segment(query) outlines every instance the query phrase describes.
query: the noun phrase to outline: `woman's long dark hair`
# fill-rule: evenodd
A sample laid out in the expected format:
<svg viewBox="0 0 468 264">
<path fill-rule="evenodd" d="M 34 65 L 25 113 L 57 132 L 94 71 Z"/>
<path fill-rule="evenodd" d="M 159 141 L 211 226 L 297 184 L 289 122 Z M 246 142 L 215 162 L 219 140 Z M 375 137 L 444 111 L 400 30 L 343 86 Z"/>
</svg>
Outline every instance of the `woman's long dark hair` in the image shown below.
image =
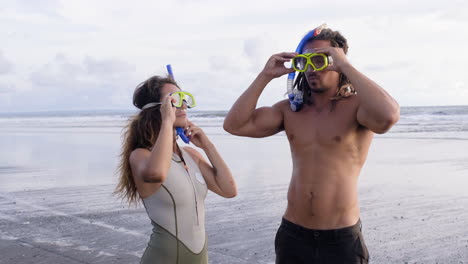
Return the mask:
<svg viewBox="0 0 468 264">
<path fill-rule="evenodd" d="M 127 125 L 124 129 L 123 138 L 123 142 L 118 169 L 119 173 L 119 181 L 114 193 L 118 194 L 130 204 L 138 202 L 139 198 L 135 182 L 133 177 L 129 159 L 131 152 L 137 148 L 142 148 L 151 149 L 155 143 L 159 134 L 161 122 L 160 104 L 140 111 L 135 115 L 131 117 Z M 140 109 L 145 105 L 152 102 L 161 102 L 161 90 L 165 84 L 172 84 L 178 86 L 176 82 L 171 77 L 165 77 L 153 76 L 136 87 L 133 97 L 133 104 Z"/>
</svg>

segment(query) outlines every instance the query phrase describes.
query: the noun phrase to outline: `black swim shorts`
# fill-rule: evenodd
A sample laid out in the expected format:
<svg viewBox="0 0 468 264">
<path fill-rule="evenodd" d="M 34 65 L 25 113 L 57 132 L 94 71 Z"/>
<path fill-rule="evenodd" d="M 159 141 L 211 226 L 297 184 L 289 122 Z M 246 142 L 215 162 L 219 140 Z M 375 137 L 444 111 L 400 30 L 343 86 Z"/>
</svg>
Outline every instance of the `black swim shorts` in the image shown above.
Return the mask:
<svg viewBox="0 0 468 264">
<path fill-rule="evenodd" d="M 331 230 L 318 230 L 305 228 L 295 224 L 283 218 L 280 226 L 277 232 L 275 240 L 276 264 L 309 264 L 313 263 L 328 264 L 343 264 L 368 263 L 369 259 L 369 254 L 362 235 L 360 219 L 354 226 Z"/>
</svg>

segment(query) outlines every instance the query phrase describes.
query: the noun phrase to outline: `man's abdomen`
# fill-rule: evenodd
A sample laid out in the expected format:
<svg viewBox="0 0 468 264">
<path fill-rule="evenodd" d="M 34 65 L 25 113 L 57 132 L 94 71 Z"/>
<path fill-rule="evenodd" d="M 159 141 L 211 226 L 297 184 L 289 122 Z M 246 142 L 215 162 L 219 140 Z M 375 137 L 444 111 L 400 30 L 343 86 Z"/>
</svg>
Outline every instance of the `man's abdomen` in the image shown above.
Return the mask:
<svg viewBox="0 0 468 264">
<path fill-rule="evenodd" d="M 313 229 L 335 229 L 350 226 L 356 223 L 359 218 L 359 208 L 357 190 L 357 176 L 350 175 L 348 176 L 337 176 L 333 174 L 322 174 L 319 176 L 309 174 L 301 175 L 292 175 L 292 177 L 288 192 L 288 205 L 284 217 L 288 220 L 296 224 Z"/>
</svg>

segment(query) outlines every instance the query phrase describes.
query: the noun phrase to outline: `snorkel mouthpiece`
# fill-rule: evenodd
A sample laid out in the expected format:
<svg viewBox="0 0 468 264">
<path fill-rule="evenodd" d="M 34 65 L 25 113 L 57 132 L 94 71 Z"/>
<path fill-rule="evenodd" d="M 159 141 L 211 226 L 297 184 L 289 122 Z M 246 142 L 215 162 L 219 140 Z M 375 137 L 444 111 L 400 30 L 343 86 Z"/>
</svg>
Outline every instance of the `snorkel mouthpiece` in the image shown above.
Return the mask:
<svg viewBox="0 0 468 264">
<path fill-rule="evenodd" d="M 292 111 L 296 112 L 301 110 L 303 105 L 303 92 L 293 88 L 296 72 L 288 73 L 287 86 L 287 91 L 290 104 Z M 323 29 L 324 29 L 328 26 L 325 23 L 307 33 L 302 39 L 297 47 L 295 52 L 301 54 L 305 45 L 309 40 L 315 36 L 319 35 Z"/>
</svg>

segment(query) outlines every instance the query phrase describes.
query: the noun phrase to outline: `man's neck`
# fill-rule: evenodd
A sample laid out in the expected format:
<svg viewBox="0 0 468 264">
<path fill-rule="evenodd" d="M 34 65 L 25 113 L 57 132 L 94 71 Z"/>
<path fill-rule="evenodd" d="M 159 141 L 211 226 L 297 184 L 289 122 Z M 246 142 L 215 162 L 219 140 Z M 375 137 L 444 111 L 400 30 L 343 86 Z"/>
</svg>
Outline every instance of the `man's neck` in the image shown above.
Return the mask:
<svg viewBox="0 0 468 264">
<path fill-rule="evenodd" d="M 314 99 L 314 104 L 315 102 L 320 105 L 325 103 L 326 102 L 331 100 L 329 99 L 335 96 L 338 89 L 337 88 L 335 89 L 329 89 L 325 91 L 320 93 L 312 92 L 312 96 Z"/>
<path fill-rule="evenodd" d="M 336 92 L 336 89 L 330 89 L 326 91 L 321 93 L 316 93 L 312 92 L 313 101 L 312 106 L 314 108 L 318 111 L 320 112 L 331 105 L 332 101 L 331 98 L 335 96 Z"/>
</svg>

